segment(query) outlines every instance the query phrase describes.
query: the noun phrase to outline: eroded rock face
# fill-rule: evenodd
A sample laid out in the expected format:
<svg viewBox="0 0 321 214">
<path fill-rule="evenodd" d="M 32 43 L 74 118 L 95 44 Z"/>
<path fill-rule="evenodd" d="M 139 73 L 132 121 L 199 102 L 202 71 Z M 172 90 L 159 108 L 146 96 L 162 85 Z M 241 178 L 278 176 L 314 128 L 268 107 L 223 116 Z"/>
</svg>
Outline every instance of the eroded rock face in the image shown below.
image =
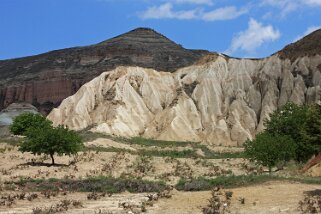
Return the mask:
<svg viewBox="0 0 321 214">
<path fill-rule="evenodd" d="M 8 60 L 0 60 L 0 110 L 15 102 L 27 102 L 34 105 L 44 114 L 48 114 L 53 108 L 58 106 L 62 100 L 78 91 L 81 85 L 89 81 L 103 72 L 114 69 L 118 66 L 138 66 L 148 68 L 153 68 L 160 71 L 173 72 L 179 68 L 191 65 L 201 59 L 208 51 L 188 50 L 171 41 L 164 36 L 150 29 L 139 28 L 127 33 L 95 45 L 60 50 L 34 56 Z"/>
<path fill-rule="evenodd" d="M 281 59 L 277 54 L 268 58 L 260 60 L 232 59 L 221 56 L 216 57 L 201 64 L 183 68 L 171 73 L 137 67 L 119 67 L 109 72 L 105 72 L 91 81 L 82 86 L 76 94 L 64 100 L 59 107 L 53 110 L 48 117 L 55 125 L 64 124 L 77 130 L 92 126 L 92 131 L 101 132 L 129 137 L 134 136 L 166 140 L 203 141 L 217 145 L 241 145 L 247 138 L 252 139 L 256 133 L 264 129 L 264 121 L 272 111 L 290 101 L 298 104 L 315 102 L 319 99 L 320 81 L 321 75 L 318 66 L 321 61 L 321 56 L 307 57 L 302 57 L 292 62 L 288 59 Z"/>
</svg>

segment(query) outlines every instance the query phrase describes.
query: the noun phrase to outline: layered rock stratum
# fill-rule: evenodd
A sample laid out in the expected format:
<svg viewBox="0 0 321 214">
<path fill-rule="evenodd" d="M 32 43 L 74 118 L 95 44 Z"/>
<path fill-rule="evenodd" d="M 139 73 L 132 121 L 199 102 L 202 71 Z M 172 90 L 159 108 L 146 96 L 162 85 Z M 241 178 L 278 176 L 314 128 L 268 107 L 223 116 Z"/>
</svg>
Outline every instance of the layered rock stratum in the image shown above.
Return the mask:
<svg viewBox="0 0 321 214">
<path fill-rule="evenodd" d="M 27 102 L 37 107 L 43 114 L 47 114 L 55 107 L 59 106 L 62 100 L 73 94 L 85 83 L 89 81 L 103 72 L 114 69 L 119 66 L 138 66 L 146 68 L 152 68 L 163 71 L 172 72 L 178 69 L 192 64 L 201 59 L 208 51 L 189 50 L 171 41 L 167 38 L 151 29 L 139 28 L 132 31 L 95 45 L 58 50 L 35 56 L 6 60 L 0 60 L 0 110 L 15 102 Z"/>
</svg>

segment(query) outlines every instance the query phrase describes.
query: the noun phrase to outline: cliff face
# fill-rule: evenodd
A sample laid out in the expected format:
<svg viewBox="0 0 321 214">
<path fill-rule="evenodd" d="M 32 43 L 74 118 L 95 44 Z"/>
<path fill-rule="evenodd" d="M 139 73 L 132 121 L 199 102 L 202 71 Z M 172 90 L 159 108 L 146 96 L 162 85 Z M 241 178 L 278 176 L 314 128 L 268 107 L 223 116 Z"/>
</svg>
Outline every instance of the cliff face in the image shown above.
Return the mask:
<svg viewBox="0 0 321 214">
<path fill-rule="evenodd" d="M 180 69 L 172 73 L 137 67 L 119 67 L 112 71 L 103 73 L 80 88 L 76 94 L 64 100 L 60 106 L 52 111 L 48 117 L 55 125 L 64 124 L 74 129 L 82 129 L 91 126 L 93 131 L 124 136 L 141 136 L 149 138 L 169 140 L 203 141 L 218 145 L 240 145 L 248 138 L 253 138 L 255 134 L 263 129 L 263 122 L 272 111 L 290 101 L 300 104 L 314 102 L 318 99 L 321 82 L 321 73 L 318 67 L 321 62 L 321 56 L 307 57 L 299 57 L 293 63 L 288 59 L 281 59 L 277 54 L 268 58 L 260 60 L 232 59 L 221 56 L 211 59 L 198 65 L 194 65 Z"/>
<path fill-rule="evenodd" d="M 75 93 L 84 83 L 89 81 L 103 72 L 111 70 L 119 66 L 138 66 L 146 68 L 153 68 L 161 71 L 172 72 L 179 68 L 191 65 L 200 59 L 208 52 L 204 51 L 187 50 L 171 41 L 162 35 L 150 29 L 139 28 L 125 34 L 92 46 L 80 47 L 54 51 L 36 56 L 0 61 L 0 110 L 6 107 L 13 102 L 27 102 L 32 104 L 45 114 L 49 113 L 53 107 L 57 107 L 63 99 Z"/>
</svg>

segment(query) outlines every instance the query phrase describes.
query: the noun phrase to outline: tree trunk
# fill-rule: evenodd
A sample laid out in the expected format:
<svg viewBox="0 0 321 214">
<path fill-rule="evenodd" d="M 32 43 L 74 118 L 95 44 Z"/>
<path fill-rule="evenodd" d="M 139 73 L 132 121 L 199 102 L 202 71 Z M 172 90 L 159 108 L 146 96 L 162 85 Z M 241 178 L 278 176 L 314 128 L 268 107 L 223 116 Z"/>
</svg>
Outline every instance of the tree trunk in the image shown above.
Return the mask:
<svg viewBox="0 0 321 214">
<path fill-rule="evenodd" d="M 50 154 L 50 156 L 52 160 L 52 165 L 55 165 L 53 154 Z"/>
</svg>

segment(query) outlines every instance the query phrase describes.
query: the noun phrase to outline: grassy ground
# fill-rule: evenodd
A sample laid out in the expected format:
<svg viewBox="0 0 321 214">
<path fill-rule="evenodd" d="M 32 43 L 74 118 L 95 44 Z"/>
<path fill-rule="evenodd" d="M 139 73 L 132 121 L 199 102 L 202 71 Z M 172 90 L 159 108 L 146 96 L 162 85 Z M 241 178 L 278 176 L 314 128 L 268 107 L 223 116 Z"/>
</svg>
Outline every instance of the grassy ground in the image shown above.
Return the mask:
<svg viewBox="0 0 321 214">
<path fill-rule="evenodd" d="M 95 133 L 87 131 L 80 131 L 79 133 L 82 138 L 86 142 L 94 140 L 98 138 L 105 138 L 113 140 L 119 143 L 122 143 L 130 145 L 138 145 L 142 147 L 157 147 L 160 149 L 139 149 L 138 152 L 135 152 L 124 149 L 114 148 L 90 147 L 84 148 L 90 151 L 113 152 L 121 152 L 119 151 L 128 152 L 134 154 L 149 156 L 167 157 L 180 158 L 198 158 L 211 159 L 234 158 L 244 158 L 245 156 L 243 152 L 226 152 L 220 153 L 212 151 L 208 147 L 197 142 L 166 141 L 159 140 L 147 139 L 139 137 L 129 138 L 117 137 L 104 134 L 100 133 Z M 187 147 L 192 148 L 181 151 L 176 150 L 177 147 Z M 196 153 L 196 150 L 200 150 L 204 153 L 204 157 Z M 172 150 L 160 150 L 165 148 L 172 148 Z"/>
<path fill-rule="evenodd" d="M 128 191 L 133 193 L 148 192 L 160 192 L 169 187 L 162 181 L 150 181 L 134 178 L 117 178 L 100 176 L 77 180 L 65 179 L 58 179 L 54 178 L 48 179 L 22 179 L 17 182 L 6 182 L 4 188 L 6 190 L 10 190 L 18 187 L 26 191 L 47 191 L 45 190 L 58 191 L 85 192 L 95 192 L 118 193 Z M 307 184 L 314 184 L 321 185 L 321 181 L 319 178 L 303 177 L 286 177 L 271 175 L 245 175 L 237 176 L 231 175 L 233 176 L 220 176 L 216 178 L 210 179 L 202 177 L 190 179 L 180 179 L 175 186 L 176 190 L 189 191 L 204 191 L 213 189 L 215 187 L 232 188 L 248 186 L 260 184 L 271 181 L 289 181 Z"/>
<path fill-rule="evenodd" d="M 210 190 L 215 187 L 233 188 L 236 187 L 260 184 L 270 181 L 291 181 L 308 184 L 321 184 L 321 178 L 301 177 L 286 177 L 271 175 L 243 175 L 237 176 L 231 175 L 233 176 L 220 176 L 216 178 L 209 179 L 202 177 L 197 178 L 188 180 L 182 179 L 177 183 L 176 188 L 177 190 L 190 191 L 199 191 Z"/>
<path fill-rule="evenodd" d="M 14 146 L 18 146 L 20 141 L 21 141 L 21 138 L 13 137 L 2 137 L 0 140 L 0 144 L 2 143 Z"/>
</svg>

